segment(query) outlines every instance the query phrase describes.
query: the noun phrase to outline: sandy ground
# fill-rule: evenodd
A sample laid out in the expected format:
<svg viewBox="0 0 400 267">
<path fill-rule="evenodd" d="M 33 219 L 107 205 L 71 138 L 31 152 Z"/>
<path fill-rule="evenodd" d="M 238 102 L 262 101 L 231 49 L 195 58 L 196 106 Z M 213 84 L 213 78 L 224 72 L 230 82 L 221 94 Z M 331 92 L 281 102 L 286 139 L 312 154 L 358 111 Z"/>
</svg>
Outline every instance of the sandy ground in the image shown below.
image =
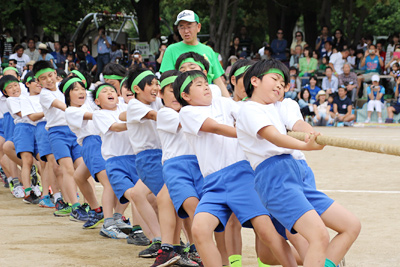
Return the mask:
<svg viewBox="0 0 400 267">
<path fill-rule="evenodd" d="M 399 157 L 351 150 L 332 147 L 326 147 L 323 151 L 305 153 L 309 164 L 314 171 L 318 188 L 350 210 L 361 220 L 362 230 L 358 239 L 346 256 L 346 266 L 400 266 L 399 229 L 400 214 L 399 210 L 400 196 L 400 186 Z M 0 191 L 0 266 L 150 266 L 154 260 L 137 258 L 137 253 L 144 248 L 126 244 L 126 240 L 110 240 L 99 235 L 99 229 L 89 230 L 82 229 L 82 224 L 70 221 L 66 218 L 57 218 L 52 215 L 52 211 L 23 203 L 22 200 L 13 198 L 9 191 L 1 186 Z M 330 128 L 319 128 L 322 133 L 328 135 L 400 145 L 400 129 L 356 128 Z M 243 266 L 257 266 L 254 248 L 254 236 L 251 230 L 246 229 L 242 231 L 243 237 Z M 99 186 L 96 191 L 102 192 Z M 127 216 L 132 216 L 128 211 Z"/>
</svg>

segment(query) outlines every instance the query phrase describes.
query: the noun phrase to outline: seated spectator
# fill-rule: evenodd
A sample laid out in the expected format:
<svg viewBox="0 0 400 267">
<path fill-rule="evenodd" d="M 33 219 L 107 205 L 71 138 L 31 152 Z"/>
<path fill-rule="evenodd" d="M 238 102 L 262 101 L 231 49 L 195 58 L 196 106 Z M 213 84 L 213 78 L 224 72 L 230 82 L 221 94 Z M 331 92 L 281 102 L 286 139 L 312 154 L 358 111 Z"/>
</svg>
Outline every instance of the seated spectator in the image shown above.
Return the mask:
<svg viewBox="0 0 400 267">
<path fill-rule="evenodd" d="M 245 26 L 241 26 L 240 31 L 239 38 L 240 36 L 240 42 L 239 44 L 240 50 L 246 53 L 246 56 L 244 57 L 250 57 L 253 50 L 253 39 L 248 36 L 247 29 Z"/>
<path fill-rule="evenodd" d="M 399 67 L 400 67 L 399 63 L 396 62 L 391 66 L 389 75 L 391 76 L 389 84 L 390 86 L 390 88 L 396 86 L 396 82 L 397 78 L 400 74 L 400 70 Z"/>
<path fill-rule="evenodd" d="M 332 46 L 333 48 L 332 43 L 331 41 L 326 41 L 324 47 L 325 45 L 325 51 L 321 53 L 321 57 L 325 57 L 326 56 L 330 57 L 333 53 Z"/>
<path fill-rule="evenodd" d="M 346 60 L 349 55 L 349 51 L 348 49 L 344 49 L 342 52 L 338 52 L 333 54 L 330 56 L 329 65 L 332 68 L 334 75 L 338 77 L 339 75 L 343 73 L 343 66 L 346 61 Z"/>
<path fill-rule="evenodd" d="M 271 43 L 271 47 L 273 52 L 272 57 L 279 60 L 284 61 L 286 60 L 286 53 L 285 53 L 287 46 L 287 42 L 284 38 L 283 40 L 283 30 L 281 29 L 280 28 L 277 32 L 277 39 L 274 39 Z"/>
<path fill-rule="evenodd" d="M 334 112 L 334 96 L 335 98 L 334 94 L 329 94 L 331 95 L 326 94 L 328 95 L 328 100 L 327 98 L 328 104 L 330 107 L 330 111 L 329 109 L 330 116 L 331 118 L 335 118 L 336 116 L 336 114 Z"/>
<path fill-rule="evenodd" d="M 53 56 L 49 53 L 48 52 L 48 46 L 47 48 L 46 44 L 41 43 L 38 48 L 40 56 L 39 55 L 39 60 L 41 60 L 50 61 L 53 65 L 56 70 L 57 66 L 55 65 Z"/>
<path fill-rule="evenodd" d="M 326 69 L 329 65 L 329 57 L 325 56 L 324 58 L 323 56 L 321 63 L 318 68 L 318 74 L 325 75 L 325 71 Z"/>
<path fill-rule="evenodd" d="M 290 47 L 290 51 L 291 55 L 295 55 L 296 53 L 296 51 L 295 50 L 297 45 L 300 45 L 303 50 L 307 44 L 304 40 L 304 37 L 302 32 L 301 31 L 297 31 L 295 35 L 295 38 L 292 43 Z"/>
<path fill-rule="evenodd" d="M 389 43 L 386 50 L 385 65 L 386 66 L 391 60 L 393 56 L 393 52 L 395 51 L 395 47 L 399 42 L 399 37 L 398 33 L 397 33 L 390 35 L 388 39 L 388 43 Z"/>
<path fill-rule="evenodd" d="M 89 48 L 87 44 L 82 44 L 80 48 L 80 50 L 84 53 L 85 57 L 86 64 L 88 69 L 90 73 L 95 73 L 95 72 L 97 68 L 97 63 L 96 61 L 89 52 Z"/>
<path fill-rule="evenodd" d="M 330 108 L 331 108 L 326 98 L 326 92 L 322 90 L 320 90 L 317 95 L 316 97 L 317 99 L 315 103 L 314 102 L 314 107 L 313 109 L 315 114 L 314 119 L 314 126 L 326 126 L 333 122 L 333 120 L 330 115 Z"/>
<path fill-rule="evenodd" d="M 304 89 L 300 92 L 299 97 L 298 104 L 299 104 L 301 112 L 304 118 L 307 119 L 309 115 L 310 116 L 314 116 L 315 114 L 313 110 L 313 105 L 315 101 L 311 99 L 311 97 L 310 93 L 308 89 Z"/>
<path fill-rule="evenodd" d="M 394 114 L 396 114 L 396 115 L 400 113 L 400 97 L 399 92 L 400 80 L 400 76 L 397 76 L 396 79 L 396 84 L 394 88 L 394 94 L 395 102 L 387 108 L 388 117 L 385 122 L 388 123 L 393 123 Z"/>
<path fill-rule="evenodd" d="M 319 91 L 321 91 L 321 88 L 316 85 L 317 83 L 317 77 L 318 76 L 314 75 L 310 77 L 309 84 L 304 87 L 304 89 L 308 89 L 310 93 L 311 97 L 312 100 L 316 101 L 316 96 Z"/>
<path fill-rule="evenodd" d="M 299 68 L 299 59 L 303 57 L 302 48 L 302 46 L 300 45 L 296 45 L 295 48 L 295 53 L 290 57 L 290 61 L 289 63 L 290 67 L 295 66 L 293 67 Z"/>
<path fill-rule="evenodd" d="M 147 68 L 143 61 L 141 54 L 142 53 L 138 50 L 134 50 L 133 55 L 132 64 L 131 62 L 131 67 L 136 66 L 136 67 Z"/>
<path fill-rule="evenodd" d="M 341 29 L 336 29 L 334 36 L 333 42 L 333 48 L 337 50 L 337 52 L 340 52 L 346 49 L 347 49 L 347 42 L 343 36 L 343 33 Z"/>
<path fill-rule="evenodd" d="M 326 94 L 332 94 L 337 92 L 338 90 L 338 78 L 335 76 L 333 74 L 332 68 L 328 66 L 325 71 L 326 77 L 323 78 L 322 83 L 322 90 L 324 90 L 328 93 Z"/>
<path fill-rule="evenodd" d="M 383 40 L 379 40 L 379 42 L 378 40 L 376 44 L 376 48 L 378 51 L 379 55 L 382 59 L 384 63 L 381 69 L 381 73 L 384 73 L 385 69 L 385 63 L 386 53 L 387 52 L 383 51 Z"/>
<path fill-rule="evenodd" d="M 345 63 L 343 66 L 343 73 L 339 75 L 339 86 L 343 86 L 342 85 L 346 86 L 348 94 L 352 101 L 354 103 L 357 91 L 357 75 L 353 72 L 351 72 L 351 67 L 350 63 Z"/>
<path fill-rule="evenodd" d="M 312 56 L 312 48 L 309 46 L 304 49 L 304 57 L 299 59 L 299 69 L 300 73 L 299 76 L 302 77 L 309 77 L 316 72 L 317 68 L 318 61 L 314 58 Z M 308 79 L 303 79 L 302 82 L 302 86 L 306 85 L 308 83 Z"/>
<path fill-rule="evenodd" d="M 322 58 L 322 54 L 326 52 L 325 47 L 325 43 L 328 41 L 332 41 L 332 37 L 330 36 L 329 35 L 329 30 L 327 26 L 323 26 L 321 31 L 321 35 L 317 38 L 316 43 L 315 50 L 317 50 L 321 56 Z"/>
<path fill-rule="evenodd" d="M 379 55 L 379 53 L 375 46 L 376 45 L 371 44 L 367 50 L 365 51 L 365 55 L 360 64 L 361 68 L 362 67 L 366 66 L 366 70 L 364 75 L 363 73 L 363 78 L 366 83 L 370 82 L 373 75 L 377 74 L 379 75 L 381 68 L 383 65 L 383 60 Z"/>
<path fill-rule="evenodd" d="M 230 46 L 229 56 L 239 56 L 240 52 L 240 45 L 239 47 L 240 42 L 240 38 L 237 36 L 235 37 L 234 37 L 232 46 Z"/>
<path fill-rule="evenodd" d="M 297 89 L 300 82 L 297 76 L 298 72 L 296 68 L 295 67 L 291 67 L 289 68 L 290 82 L 290 86 L 288 92 L 285 93 L 285 98 L 292 98 L 290 99 L 296 100 L 297 94 Z"/>
<path fill-rule="evenodd" d="M 385 88 L 381 85 L 379 85 L 379 79 L 380 81 L 379 75 L 373 75 L 371 79 L 372 81 L 372 85 L 367 88 L 367 92 L 368 98 L 367 106 L 368 116 L 365 122 L 369 123 L 371 119 L 371 115 L 374 110 L 375 109 L 378 115 L 378 122 L 382 124 L 382 117 L 381 113 L 384 101 Z"/>
<path fill-rule="evenodd" d="M 355 48 L 354 47 L 350 47 L 349 50 L 349 56 L 347 57 L 347 61 L 350 65 L 352 70 L 353 69 L 357 69 L 356 60 L 355 52 Z"/>
<path fill-rule="evenodd" d="M 272 51 L 271 47 L 267 46 L 265 46 L 263 52 L 263 54 L 260 54 L 261 56 L 262 61 L 263 59 L 267 60 L 272 58 L 273 51 Z"/>
<path fill-rule="evenodd" d="M 351 126 L 354 124 L 351 122 L 355 120 L 355 116 L 352 112 L 353 106 L 351 100 L 347 96 L 347 88 L 345 87 L 340 87 L 338 90 L 338 94 L 334 99 L 333 103 L 333 108 L 335 116 L 336 121 L 343 122 L 345 122 L 345 126 Z"/>
<path fill-rule="evenodd" d="M 392 59 L 387 63 L 389 64 L 386 64 L 385 69 L 389 69 L 394 65 L 392 64 L 398 63 L 398 64 L 400 63 L 400 59 L 397 55 L 393 55 Z M 395 51 L 396 52 L 400 52 L 400 48 L 396 48 Z"/>
<path fill-rule="evenodd" d="M 20 75 L 22 73 L 25 68 L 26 64 L 30 61 L 30 57 L 28 55 L 24 54 L 24 47 L 21 45 L 19 44 L 15 46 L 14 50 L 14 54 L 11 54 L 9 58 L 10 59 L 14 59 L 17 61 L 17 65 L 16 67 L 19 71 Z"/>
<path fill-rule="evenodd" d="M 225 71 L 225 75 L 229 76 L 231 68 L 232 68 L 233 64 L 237 62 L 238 58 L 235 56 L 233 55 L 229 57 L 228 60 L 228 66 Z"/>
</svg>

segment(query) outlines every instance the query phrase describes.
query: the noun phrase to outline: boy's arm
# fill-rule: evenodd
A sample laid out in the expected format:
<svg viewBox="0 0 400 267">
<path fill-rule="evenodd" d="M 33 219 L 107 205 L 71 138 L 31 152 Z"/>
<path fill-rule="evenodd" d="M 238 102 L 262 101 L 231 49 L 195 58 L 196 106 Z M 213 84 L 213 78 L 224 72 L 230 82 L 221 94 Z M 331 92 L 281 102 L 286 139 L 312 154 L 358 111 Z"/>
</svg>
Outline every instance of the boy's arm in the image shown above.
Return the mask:
<svg viewBox="0 0 400 267">
<path fill-rule="evenodd" d="M 35 121 L 42 119 L 44 117 L 44 113 L 42 112 L 37 112 L 39 113 L 34 113 L 27 115 L 30 120 Z"/>
<path fill-rule="evenodd" d="M 127 124 L 125 123 L 115 123 L 110 126 L 109 130 L 116 132 L 120 132 L 128 130 L 127 129 Z"/>
<path fill-rule="evenodd" d="M 213 79 L 214 84 L 215 84 L 219 87 L 221 91 L 221 95 L 224 97 L 228 97 L 230 96 L 228 91 L 224 83 L 223 82 L 221 77 L 219 77 L 214 80 Z"/>
<path fill-rule="evenodd" d="M 220 124 L 214 120 L 210 118 L 207 118 L 202 125 L 200 129 L 200 131 L 217 134 L 220 135 L 228 137 L 237 138 L 236 129 L 235 127 L 230 126 L 222 124 Z"/>
<path fill-rule="evenodd" d="M 52 107 L 60 109 L 60 110 L 65 111 L 67 107 L 66 104 L 61 101 L 57 99 L 56 99 L 52 102 L 51 107 Z"/>
<path fill-rule="evenodd" d="M 271 126 L 266 126 L 262 128 L 258 131 L 258 135 L 259 135 L 276 146 L 284 148 L 300 150 L 306 150 L 308 151 L 313 150 L 322 150 L 324 146 L 320 145 L 315 142 L 315 139 L 318 134 L 312 135 L 307 143 L 298 140 L 287 135 L 281 134 L 274 126 L 270 125 Z"/>
<path fill-rule="evenodd" d="M 83 118 L 83 120 L 92 120 L 93 118 L 93 113 L 89 112 L 85 112 Z"/>
<path fill-rule="evenodd" d="M 125 112 L 121 112 L 119 116 L 119 120 L 123 121 L 127 121 L 127 111 L 123 111 Z"/>
<path fill-rule="evenodd" d="M 157 121 L 157 112 L 154 110 L 152 110 L 148 112 L 144 117 L 145 118 L 151 120 Z"/>
</svg>

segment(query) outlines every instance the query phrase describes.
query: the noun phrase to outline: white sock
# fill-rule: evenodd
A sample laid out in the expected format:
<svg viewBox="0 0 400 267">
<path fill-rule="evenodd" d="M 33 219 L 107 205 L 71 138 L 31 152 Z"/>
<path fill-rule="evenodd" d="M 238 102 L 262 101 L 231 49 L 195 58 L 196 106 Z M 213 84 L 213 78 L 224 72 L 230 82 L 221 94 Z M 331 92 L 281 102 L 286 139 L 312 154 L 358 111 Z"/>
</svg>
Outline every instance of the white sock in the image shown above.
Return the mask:
<svg viewBox="0 0 400 267">
<path fill-rule="evenodd" d="M 62 193 L 58 192 L 53 195 L 54 201 L 55 204 L 56 202 L 60 197 L 61 199 L 61 194 Z"/>
</svg>

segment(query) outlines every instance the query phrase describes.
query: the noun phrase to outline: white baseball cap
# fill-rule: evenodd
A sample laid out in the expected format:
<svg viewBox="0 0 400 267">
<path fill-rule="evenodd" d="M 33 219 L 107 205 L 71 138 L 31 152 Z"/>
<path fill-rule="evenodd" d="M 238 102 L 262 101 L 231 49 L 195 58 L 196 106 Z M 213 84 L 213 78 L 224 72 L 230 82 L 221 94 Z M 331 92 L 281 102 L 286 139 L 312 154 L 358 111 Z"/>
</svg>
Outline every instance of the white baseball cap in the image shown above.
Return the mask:
<svg viewBox="0 0 400 267">
<path fill-rule="evenodd" d="M 374 81 L 379 82 L 380 80 L 380 79 L 379 75 L 376 75 L 376 74 L 372 76 L 371 81 Z"/>
<path fill-rule="evenodd" d="M 175 23 L 173 24 L 178 25 L 179 21 L 183 21 L 194 22 L 200 23 L 199 20 L 199 18 L 197 14 L 191 10 L 183 10 L 177 15 L 177 19 Z"/>
</svg>

